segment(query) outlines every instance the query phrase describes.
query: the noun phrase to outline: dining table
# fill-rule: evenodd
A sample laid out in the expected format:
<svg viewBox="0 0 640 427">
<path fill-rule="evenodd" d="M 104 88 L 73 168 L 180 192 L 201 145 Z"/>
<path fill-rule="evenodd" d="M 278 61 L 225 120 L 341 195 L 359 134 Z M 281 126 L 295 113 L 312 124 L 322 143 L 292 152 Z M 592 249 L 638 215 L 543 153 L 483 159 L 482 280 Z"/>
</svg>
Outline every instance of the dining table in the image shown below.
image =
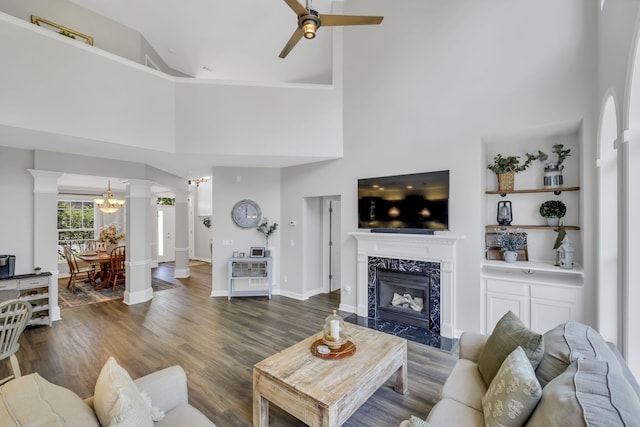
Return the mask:
<svg viewBox="0 0 640 427">
<path fill-rule="evenodd" d="M 96 290 L 102 289 L 105 285 L 109 264 L 111 260 L 111 256 L 108 252 L 93 251 L 88 252 L 81 252 L 77 253 L 78 258 L 94 266 L 95 267 L 94 277 L 96 280 L 96 282 L 99 278 L 101 283 L 96 283 Z"/>
</svg>

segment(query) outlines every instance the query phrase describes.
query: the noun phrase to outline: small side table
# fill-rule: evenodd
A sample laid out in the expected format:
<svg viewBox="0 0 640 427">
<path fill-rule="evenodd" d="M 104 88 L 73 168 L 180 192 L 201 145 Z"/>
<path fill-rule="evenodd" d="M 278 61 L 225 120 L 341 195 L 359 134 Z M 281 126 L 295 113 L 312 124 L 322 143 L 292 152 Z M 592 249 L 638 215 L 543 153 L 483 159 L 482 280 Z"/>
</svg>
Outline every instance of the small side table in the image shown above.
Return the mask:
<svg viewBox="0 0 640 427">
<path fill-rule="evenodd" d="M 228 260 L 228 300 L 232 297 L 257 296 L 268 296 L 271 300 L 272 292 L 272 257 L 250 258 L 235 258 L 233 257 Z M 235 290 L 235 285 L 238 280 L 248 281 L 251 283 L 258 281 L 264 282 L 266 289 Z"/>
</svg>

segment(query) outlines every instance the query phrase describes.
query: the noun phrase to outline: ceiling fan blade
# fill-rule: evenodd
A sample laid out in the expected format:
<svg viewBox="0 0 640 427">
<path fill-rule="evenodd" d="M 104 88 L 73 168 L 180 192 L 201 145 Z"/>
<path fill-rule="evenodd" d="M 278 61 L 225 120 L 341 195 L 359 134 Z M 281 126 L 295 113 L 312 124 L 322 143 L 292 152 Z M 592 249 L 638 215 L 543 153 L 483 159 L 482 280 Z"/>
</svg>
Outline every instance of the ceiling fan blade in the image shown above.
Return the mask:
<svg viewBox="0 0 640 427">
<path fill-rule="evenodd" d="M 381 16 L 366 16 L 346 15 L 342 15 L 320 14 L 321 26 L 335 26 L 358 25 L 374 25 L 382 23 L 383 17 Z"/>
<path fill-rule="evenodd" d="M 309 13 L 307 9 L 297 1 L 295 0 L 284 0 L 289 6 L 296 14 L 297 16 L 306 15 Z"/>
<path fill-rule="evenodd" d="M 304 32 L 299 28 L 296 28 L 296 29 L 287 43 L 279 55 L 279 57 L 284 59 L 293 48 L 299 41 L 303 36 Z"/>
</svg>

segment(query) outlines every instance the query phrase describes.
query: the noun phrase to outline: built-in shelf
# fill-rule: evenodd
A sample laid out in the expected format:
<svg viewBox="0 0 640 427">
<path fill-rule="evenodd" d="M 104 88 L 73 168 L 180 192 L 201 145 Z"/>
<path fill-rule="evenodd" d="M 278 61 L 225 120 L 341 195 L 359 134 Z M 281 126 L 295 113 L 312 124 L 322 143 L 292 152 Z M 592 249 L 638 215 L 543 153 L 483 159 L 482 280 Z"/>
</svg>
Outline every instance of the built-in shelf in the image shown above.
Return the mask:
<svg viewBox="0 0 640 427">
<path fill-rule="evenodd" d="M 518 270 L 529 274 L 537 272 L 543 272 L 571 276 L 578 276 L 582 277 L 584 273 L 583 267 L 575 263 L 572 269 L 565 269 L 555 265 L 550 261 L 517 261 L 514 263 L 510 263 L 500 260 L 486 260 L 482 262 L 482 267 L 486 269 L 505 270 L 503 271 L 514 270 Z"/>
<path fill-rule="evenodd" d="M 532 189 L 512 190 L 506 191 L 494 190 L 486 191 L 486 194 L 498 194 L 504 197 L 508 194 L 513 194 L 536 193 L 547 193 L 551 192 L 557 195 L 564 191 L 580 191 L 579 185 L 574 187 L 562 187 L 550 188 Z"/>
<path fill-rule="evenodd" d="M 505 229 L 513 230 L 514 229 L 532 229 L 549 230 L 553 230 L 558 231 L 559 227 L 558 226 L 536 225 L 511 225 L 507 226 L 503 225 L 487 225 L 484 227 L 488 230 Z M 564 225 L 565 230 L 580 230 L 580 226 L 572 226 Z"/>
</svg>

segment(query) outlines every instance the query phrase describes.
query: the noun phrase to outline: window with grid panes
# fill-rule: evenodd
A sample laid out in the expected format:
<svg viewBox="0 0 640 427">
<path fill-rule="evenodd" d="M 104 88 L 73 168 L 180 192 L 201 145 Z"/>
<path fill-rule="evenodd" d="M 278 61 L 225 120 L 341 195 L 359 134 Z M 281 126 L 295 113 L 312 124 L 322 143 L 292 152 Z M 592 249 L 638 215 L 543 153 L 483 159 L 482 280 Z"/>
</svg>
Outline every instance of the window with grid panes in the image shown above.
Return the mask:
<svg viewBox="0 0 640 427">
<path fill-rule="evenodd" d="M 82 251 L 86 246 L 87 242 L 95 241 L 94 218 L 94 202 L 85 200 L 59 200 L 58 204 L 57 219 L 58 245 L 70 245 L 72 249 Z"/>
</svg>

